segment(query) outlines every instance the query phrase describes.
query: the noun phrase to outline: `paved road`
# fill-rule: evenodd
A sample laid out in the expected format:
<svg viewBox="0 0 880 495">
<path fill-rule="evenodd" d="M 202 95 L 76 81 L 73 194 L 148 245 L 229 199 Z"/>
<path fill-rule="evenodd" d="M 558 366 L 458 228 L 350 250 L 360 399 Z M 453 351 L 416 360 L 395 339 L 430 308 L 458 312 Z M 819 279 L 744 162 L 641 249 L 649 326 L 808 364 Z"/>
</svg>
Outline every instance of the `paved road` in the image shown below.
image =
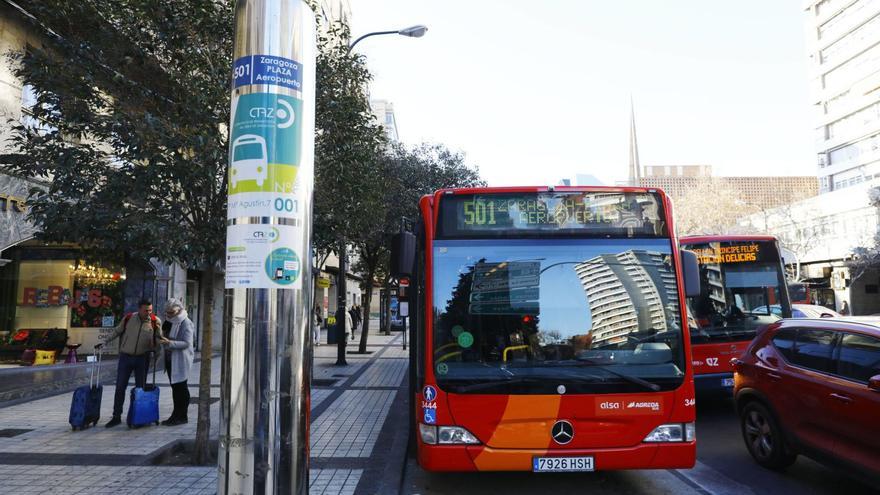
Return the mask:
<svg viewBox="0 0 880 495">
<path fill-rule="evenodd" d="M 837 494 L 844 493 L 848 495 L 880 494 L 880 487 L 874 488 L 861 483 L 843 473 L 815 462 L 803 456 L 799 456 L 795 464 L 782 473 L 772 471 L 762 468 L 753 462 L 743 443 L 733 403 L 729 400 L 703 401 L 699 403 L 697 428 L 698 436 L 698 458 L 700 462 L 720 473 L 729 479 L 738 480 L 749 487 L 757 495 L 767 494 L 796 493 L 800 495 Z"/>
<path fill-rule="evenodd" d="M 719 401 L 700 401 L 697 426 L 698 444 L 698 463 L 694 470 L 673 470 L 586 473 L 582 474 L 479 473 L 434 474 L 422 471 L 412 458 L 408 463 L 402 493 L 411 495 L 446 494 L 540 494 L 551 493 L 632 494 L 771 495 L 794 493 L 801 495 L 840 494 L 855 495 L 880 494 L 880 488 L 869 487 L 841 473 L 801 456 L 793 466 L 782 474 L 764 469 L 753 462 L 742 442 L 737 418 L 731 400 Z"/>
</svg>

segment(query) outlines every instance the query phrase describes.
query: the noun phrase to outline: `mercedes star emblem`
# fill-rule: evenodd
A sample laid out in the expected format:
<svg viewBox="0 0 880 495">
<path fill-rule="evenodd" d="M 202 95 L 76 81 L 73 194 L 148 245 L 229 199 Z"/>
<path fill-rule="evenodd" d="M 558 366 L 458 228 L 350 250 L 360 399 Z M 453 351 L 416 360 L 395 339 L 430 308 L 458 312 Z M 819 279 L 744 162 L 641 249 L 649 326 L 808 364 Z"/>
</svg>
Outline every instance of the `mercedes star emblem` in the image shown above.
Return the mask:
<svg viewBox="0 0 880 495">
<path fill-rule="evenodd" d="M 561 445 L 567 444 L 573 439 L 574 431 L 572 424 L 569 421 L 561 420 L 555 423 L 551 431 L 552 438 L 557 443 Z"/>
</svg>

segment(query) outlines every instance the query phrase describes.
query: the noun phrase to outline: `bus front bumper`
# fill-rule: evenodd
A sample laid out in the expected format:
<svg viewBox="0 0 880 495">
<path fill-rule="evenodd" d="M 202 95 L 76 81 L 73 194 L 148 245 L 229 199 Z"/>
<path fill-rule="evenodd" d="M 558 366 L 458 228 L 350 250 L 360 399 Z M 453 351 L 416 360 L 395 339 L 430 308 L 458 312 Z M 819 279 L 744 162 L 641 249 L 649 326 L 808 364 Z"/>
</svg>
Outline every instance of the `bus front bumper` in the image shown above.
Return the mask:
<svg viewBox="0 0 880 495">
<path fill-rule="evenodd" d="M 646 443 L 627 448 L 534 450 L 528 449 L 495 449 L 482 445 L 471 446 L 459 445 L 419 445 L 418 459 L 421 467 L 428 471 L 532 471 L 534 457 L 569 457 L 592 456 L 595 471 L 637 469 L 685 469 L 694 467 L 696 456 L 696 442 L 681 442 L 679 443 Z"/>
<path fill-rule="evenodd" d="M 732 397 L 733 393 L 733 372 L 723 372 L 725 373 L 694 374 L 694 384 L 696 394 L 705 397 L 709 396 L 724 397 Z"/>
</svg>

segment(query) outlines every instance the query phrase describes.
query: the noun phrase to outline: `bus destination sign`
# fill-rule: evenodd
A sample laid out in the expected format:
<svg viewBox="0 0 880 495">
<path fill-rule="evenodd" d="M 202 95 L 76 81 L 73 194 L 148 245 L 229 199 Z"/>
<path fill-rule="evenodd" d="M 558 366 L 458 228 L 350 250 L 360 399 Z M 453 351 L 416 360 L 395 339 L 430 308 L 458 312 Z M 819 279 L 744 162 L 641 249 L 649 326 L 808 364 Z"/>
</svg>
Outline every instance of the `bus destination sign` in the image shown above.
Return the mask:
<svg viewBox="0 0 880 495">
<path fill-rule="evenodd" d="M 534 232 L 544 235 L 555 233 L 572 234 L 601 234 L 655 237 L 665 235 L 666 225 L 660 199 L 655 193 L 637 193 L 613 191 L 604 192 L 558 192 L 478 194 L 474 195 L 455 195 L 443 197 L 441 209 L 441 230 L 443 236 L 461 237 L 512 235 Z"/>
</svg>

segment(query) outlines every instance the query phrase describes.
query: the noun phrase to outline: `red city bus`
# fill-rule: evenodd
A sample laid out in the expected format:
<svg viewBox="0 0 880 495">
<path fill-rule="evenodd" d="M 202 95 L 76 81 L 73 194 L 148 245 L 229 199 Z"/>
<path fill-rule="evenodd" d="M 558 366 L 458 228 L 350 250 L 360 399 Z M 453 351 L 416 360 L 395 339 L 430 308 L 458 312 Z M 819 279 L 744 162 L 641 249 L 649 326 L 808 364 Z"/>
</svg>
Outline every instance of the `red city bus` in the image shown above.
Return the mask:
<svg viewBox="0 0 880 495">
<path fill-rule="evenodd" d="M 777 239 L 771 236 L 717 236 L 686 236 L 679 240 L 681 248 L 696 253 L 700 269 L 701 295 L 687 299 L 696 391 L 702 395 L 729 395 L 733 388 L 733 369 L 730 361 L 744 352 L 760 327 L 793 315 L 786 284 L 785 273 Z"/>
<path fill-rule="evenodd" d="M 443 190 L 422 198 L 414 239 L 395 242 L 393 259 L 411 279 L 408 297 L 411 323 L 410 386 L 414 405 L 411 418 L 420 466 L 429 471 L 581 471 L 656 468 L 689 468 L 695 464 L 694 397 L 688 330 L 682 316 L 686 283 L 691 294 L 699 291 L 695 255 L 677 250 L 668 198 L 657 189 L 608 187 L 522 187 Z"/>
</svg>

